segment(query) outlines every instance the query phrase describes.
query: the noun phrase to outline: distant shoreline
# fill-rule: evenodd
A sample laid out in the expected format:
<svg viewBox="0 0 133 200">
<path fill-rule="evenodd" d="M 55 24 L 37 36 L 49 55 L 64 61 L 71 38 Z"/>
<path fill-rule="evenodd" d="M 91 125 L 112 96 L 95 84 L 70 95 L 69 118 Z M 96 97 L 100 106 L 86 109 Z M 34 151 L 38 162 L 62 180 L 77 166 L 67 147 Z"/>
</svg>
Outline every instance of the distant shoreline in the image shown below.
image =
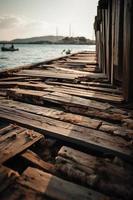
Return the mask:
<svg viewBox="0 0 133 200">
<path fill-rule="evenodd" d="M 23 44 L 28 45 L 26 44 L 33 45 L 31 44 L 42 45 L 96 45 L 94 44 L 90 44 L 86 43 L 80 44 L 82 43 L 76 44 L 78 43 L 68 43 L 70 44 L 66 43 L 35 43 L 37 42 L 33 43 L 20 43 L 6 42 L 0 42 L 0 44 L 8 44 L 6 45 L 10 44 L 9 45 L 13 43 L 14 44 Z"/>
<path fill-rule="evenodd" d="M 2 40 L 1 39 L 0 44 L 13 44 L 11 43 L 16 44 L 43 44 L 47 45 L 45 44 L 58 45 L 95 45 L 96 43 L 96 41 L 94 40 L 88 39 L 84 37 L 71 37 L 55 36 L 42 36 L 40 37 L 36 37 L 20 39 L 16 39 L 8 41 L 4 40 Z"/>
</svg>

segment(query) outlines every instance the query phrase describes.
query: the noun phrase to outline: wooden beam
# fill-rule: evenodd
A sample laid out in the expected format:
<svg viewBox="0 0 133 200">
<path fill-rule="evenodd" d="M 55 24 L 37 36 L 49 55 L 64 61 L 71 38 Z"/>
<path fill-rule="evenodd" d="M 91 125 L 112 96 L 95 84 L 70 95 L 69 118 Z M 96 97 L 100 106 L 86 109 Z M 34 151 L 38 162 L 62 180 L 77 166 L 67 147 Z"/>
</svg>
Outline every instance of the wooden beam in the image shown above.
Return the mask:
<svg viewBox="0 0 133 200">
<path fill-rule="evenodd" d="M 28 168 L 23 174 L 22 178 L 21 178 L 18 180 L 19 184 L 20 184 L 27 187 L 46 195 L 47 196 L 51 198 L 54 198 L 58 200 L 71 200 L 75 199 L 75 198 L 79 200 L 88 199 L 93 200 L 97 199 L 98 200 L 103 199 L 107 200 L 111 199 L 106 196 L 92 190 L 88 188 L 83 187 L 70 182 L 69 182 L 57 177 L 50 174 L 48 174 L 37 169 L 32 168 Z"/>
<path fill-rule="evenodd" d="M 29 162 L 32 167 L 35 167 L 42 170 L 46 172 L 53 173 L 55 173 L 55 168 L 53 164 L 46 162 L 43 160 L 35 153 L 30 150 L 27 150 L 21 154 L 20 157 L 21 157 L 27 161 Z"/>
</svg>

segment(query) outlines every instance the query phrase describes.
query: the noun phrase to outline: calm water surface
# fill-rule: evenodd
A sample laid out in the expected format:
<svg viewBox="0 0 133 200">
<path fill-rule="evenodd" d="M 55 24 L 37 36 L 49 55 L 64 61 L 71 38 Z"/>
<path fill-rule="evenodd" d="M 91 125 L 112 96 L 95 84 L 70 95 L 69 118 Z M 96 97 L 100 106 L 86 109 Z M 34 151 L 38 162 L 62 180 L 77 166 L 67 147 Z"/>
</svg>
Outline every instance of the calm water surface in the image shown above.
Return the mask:
<svg viewBox="0 0 133 200">
<path fill-rule="evenodd" d="M 85 50 L 91 50 L 91 51 L 95 50 L 95 46 L 87 45 L 38 45 L 33 44 L 33 45 L 22 44 L 20 45 L 15 45 L 15 48 L 19 48 L 19 51 L 13 52 L 4 52 L 0 51 L 0 69 L 7 68 L 9 68 L 17 66 L 21 66 L 26 64 L 30 64 L 39 62 L 54 58 L 56 58 L 60 56 L 63 56 L 62 51 L 65 49 L 71 49 L 72 53 L 73 53 Z M 1 44 L 0 46 L 1 48 Z"/>
</svg>

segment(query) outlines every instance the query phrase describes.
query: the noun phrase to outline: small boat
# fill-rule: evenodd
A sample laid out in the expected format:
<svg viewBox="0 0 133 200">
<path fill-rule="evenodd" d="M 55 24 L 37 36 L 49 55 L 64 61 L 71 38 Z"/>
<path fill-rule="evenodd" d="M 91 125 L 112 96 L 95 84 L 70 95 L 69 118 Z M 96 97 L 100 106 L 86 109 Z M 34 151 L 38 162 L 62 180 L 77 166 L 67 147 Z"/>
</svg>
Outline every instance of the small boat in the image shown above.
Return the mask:
<svg viewBox="0 0 133 200">
<path fill-rule="evenodd" d="M 5 47 L 1 47 L 1 51 L 18 51 L 19 49 L 18 48 L 14 48 L 10 47 L 9 48 Z"/>
</svg>

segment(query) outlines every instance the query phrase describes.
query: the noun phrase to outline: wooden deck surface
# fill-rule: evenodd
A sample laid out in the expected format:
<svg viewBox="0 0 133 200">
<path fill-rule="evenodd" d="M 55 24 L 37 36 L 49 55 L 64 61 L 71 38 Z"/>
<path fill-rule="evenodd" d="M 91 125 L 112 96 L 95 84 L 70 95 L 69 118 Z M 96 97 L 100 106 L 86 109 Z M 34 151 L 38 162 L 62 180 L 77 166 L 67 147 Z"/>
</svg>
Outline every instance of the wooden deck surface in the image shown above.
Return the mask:
<svg viewBox="0 0 133 200">
<path fill-rule="evenodd" d="M 54 60 L 15 70 L 5 71 L 1 73 L 0 86 L 0 200 L 13 200 L 17 199 L 28 200 L 32 199 L 37 200 L 47 199 L 70 200 L 75 199 L 80 200 L 104 200 L 117 199 L 132 200 L 133 194 L 133 115 L 132 106 L 125 105 L 123 101 L 122 89 L 115 86 L 111 86 L 106 77 L 98 68 L 95 52 L 82 52 Z"/>
</svg>

